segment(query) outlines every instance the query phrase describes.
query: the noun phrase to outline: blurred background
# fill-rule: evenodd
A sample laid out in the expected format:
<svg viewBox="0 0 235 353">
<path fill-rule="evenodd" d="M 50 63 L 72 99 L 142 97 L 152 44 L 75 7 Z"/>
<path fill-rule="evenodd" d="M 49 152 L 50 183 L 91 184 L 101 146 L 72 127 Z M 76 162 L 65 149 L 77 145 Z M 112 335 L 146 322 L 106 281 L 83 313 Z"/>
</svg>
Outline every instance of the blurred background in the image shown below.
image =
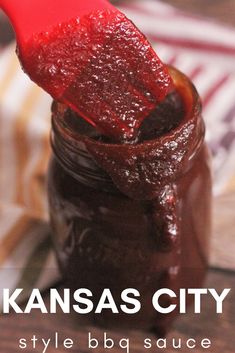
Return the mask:
<svg viewBox="0 0 235 353">
<path fill-rule="evenodd" d="M 166 0 L 162 1 L 163 3 L 167 3 L 189 12 L 206 16 L 211 17 L 227 24 L 235 25 L 235 0 Z M 13 32 L 9 28 L 6 18 L 0 10 L 0 16 L 1 20 L 0 27 L 0 38 L 1 42 L 5 43 L 13 36 Z M 129 3 L 137 1 L 135 0 L 113 0 L 112 2 L 116 4 Z"/>
<path fill-rule="evenodd" d="M 213 156 L 214 191 L 213 214 L 213 235 L 211 245 L 211 253 L 210 268 L 206 285 L 213 288 L 235 288 L 235 220 L 234 216 L 235 198 L 235 21 L 235 0 L 114 0 L 113 2 L 131 18 L 148 37 L 159 55 L 165 62 L 173 64 L 187 74 L 193 81 L 198 89 L 204 104 L 204 116 L 207 127 L 207 137 Z M 49 145 L 50 111 L 51 98 L 33 85 L 22 73 L 15 54 L 14 34 L 5 15 L 0 11 L 0 286 L 19 287 L 19 283 L 30 289 L 33 285 L 43 289 L 54 284 L 58 278 L 55 271 L 56 267 L 50 243 L 45 191 L 45 178 L 50 149 Z M 214 342 L 213 353 L 234 353 L 235 301 L 233 295 L 228 303 L 225 314 L 220 318 L 213 314 L 214 310 L 210 302 L 199 319 L 189 315 L 177 322 L 172 333 L 186 337 L 193 334 L 200 338 L 206 333 L 212 337 Z M 64 322 L 64 317 L 58 318 L 48 317 L 44 322 L 39 314 L 27 317 L 20 320 L 29 335 L 36 322 L 36 329 L 50 332 L 56 324 L 70 333 L 74 331 L 72 323 Z M 0 325 L 4 323 L 4 329 L 0 331 L 0 352 L 15 352 L 10 344 L 11 336 L 16 337 L 15 315 L 0 319 Z M 14 269 L 14 275 L 10 275 L 5 269 Z M 143 351 L 137 345 L 134 353 Z M 8 229 L 15 229 L 10 234 Z M 53 270 L 48 272 L 47 267 Z"/>
</svg>

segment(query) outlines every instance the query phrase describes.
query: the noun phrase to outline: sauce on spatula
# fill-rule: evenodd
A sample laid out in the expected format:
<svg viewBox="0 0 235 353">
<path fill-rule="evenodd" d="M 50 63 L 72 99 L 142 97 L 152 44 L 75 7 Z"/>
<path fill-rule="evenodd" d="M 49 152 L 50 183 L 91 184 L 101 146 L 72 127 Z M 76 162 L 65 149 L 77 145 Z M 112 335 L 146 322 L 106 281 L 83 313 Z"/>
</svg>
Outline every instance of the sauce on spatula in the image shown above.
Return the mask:
<svg viewBox="0 0 235 353">
<path fill-rule="evenodd" d="M 11 4 L 11 16 L 16 29 L 18 42 L 18 54 L 25 72 L 39 85 L 56 99 L 66 104 L 78 113 L 105 135 L 117 142 L 124 142 L 135 141 L 140 126 L 143 121 L 167 95 L 172 89 L 172 81 L 167 68 L 160 60 L 145 37 L 128 18 L 109 3 L 103 0 L 85 2 L 70 0 L 75 8 L 69 12 L 70 3 L 60 0 L 53 7 L 50 0 L 48 4 L 49 9 L 44 13 L 34 15 L 37 10 L 37 1 L 29 4 L 26 0 L 16 6 L 12 0 L 1 0 L 6 2 L 5 8 Z M 25 15 L 24 6 L 28 11 L 30 30 L 22 19 Z M 33 23 L 29 9 L 35 19 L 35 33 L 33 29 Z M 40 28 L 37 22 L 45 15 Z M 17 15 L 16 10 L 22 15 L 20 19 Z M 75 17 L 70 17 L 73 12 Z M 76 2 L 78 8 L 76 14 Z M 66 14 L 63 14 L 63 7 Z"/>
</svg>

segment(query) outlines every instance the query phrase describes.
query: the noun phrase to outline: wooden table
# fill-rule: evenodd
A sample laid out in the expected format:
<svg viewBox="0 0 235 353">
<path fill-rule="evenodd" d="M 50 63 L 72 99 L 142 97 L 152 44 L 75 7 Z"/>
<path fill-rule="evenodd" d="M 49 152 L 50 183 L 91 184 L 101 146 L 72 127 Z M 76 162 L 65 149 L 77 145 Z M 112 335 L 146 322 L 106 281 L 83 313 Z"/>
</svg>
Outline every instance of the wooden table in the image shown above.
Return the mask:
<svg viewBox="0 0 235 353">
<path fill-rule="evenodd" d="M 180 8 L 186 10 L 205 16 L 211 17 L 220 21 L 227 24 L 235 25 L 235 0 L 166 0 L 163 2 L 167 2 Z"/>
<path fill-rule="evenodd" d="M 109 335 L 117 341 L 126 335 L 130 338 L 131 352 L 157 352 L 162 351 L 172 353 L 177 350 L 170 348 L 170 342 L 173 337 L 185 339 L 193 337 L 199 340 L 205 337 L 209 338 L 213 341 L 211 350 L 204 350 L 200 347 L 191 351 L 199 353 L 206 351 L 217 353 L 235 353 L 235 296 L 232 292 L 225 304 L 223 315 L 216 315 L 213 302 L 207 301 L 203 306 L 203 313 L 199 315 L 192 314 L 192 310 L 186 315 L 181 316 L 175 323 L 173 329 L 168 337 L 169 347 L 167 350 L 159 350 L 155 347 L 147 350 L 143 350 L 143 339 L 150 335 L 142 332 L 118 332 L 110 332 Z M 34 334 L 40 339 L 54 338 L 56 330 L 60 336 L 60 341 L 67 337 L 74 339 L 74 348 L 66 350 L 61 346 L 57 349 L 53 347 L 48 348 L 47 352 L 52 353 L 60 353 L 69 351 L 79 353 L 85 353 L 89 351 L 86 347 L 87 335 L 90 330 L 96 338 L 101 338 L 103 333 L 100 329 L 80 326 L 77 318 L 67 316 L 63 314 L 51 315 L 41 315 L 37 313 L 27 315 L 21 315 L 11 314 L 0 318 L 0 353 L 14 353 L 22 351 L 28 353 L 38 353 L 43 351 L 42 344 L 37 343 L 37 347 L 34 351 L 30 345 L 27 349 L 20 349 L 17 345 L 19 338 L 25 338 L 30 340 Z M 167 0 L 167 2 L 188 10 L 201 14 L 210 16 L 235 26 L 235 0 Z M 231 288 L 235 289 L 235 273 L 232 271 L 226 271 L 210 268 L 205 286 L 209 288 L 216 287 L 217 291 L 227 288 Z M 101 345 L 95 352 L 98 353 L 105 352 Z M 125 350 L 116 348 L 109 351 L 116 353 Z M 223 204 L 224 198 L 216 202 Z M 181 352 L 188 352 L 186 348 L 182 348 Z M 3 25 L 0 23 L 1 37 L 2 31 Z M 232 201 L 228 195 L 230 203 L 235 200 L 234 195 Z M 11 32 L 7 32 L 9 40 Z M 225 227 L 223 221 L 221 226 Z M 153 340 L 154 336 L 150 336 Z"/>
<path fill-rule="evenodd" d="M 87 342 L 88 332 L 92 332 L 92 337 L 98 338 L 101 343 L 104 331 L 93 327 L 85 327 L 80 324 L 77 316 L 62 314 L 49 314 L 45 315 L 36 313 L 32 313 L 29 315 L 19 315 L 13 314 L 0 318 L 0 353 L 19 353 L 17 352 L 37 353 L 42 352 L 42 345 L 39 340 L 53 338 L 58 331 L 60 342 L 69 337 L 73 339 L 75 347 L 67 352 L 86 353 L 92 351 L 87 348 Z M 157 350 L 156 346 L 149 349 L 143 349 L 143 342 L 145 338 L 150 337 L 153 342 L 157 339 L 153 336 L 145 332 L 114 332 L 108 331 L 108 336 L 114 339 L 117 344 L 121 338 L 126 337 L 130 338 L 130 352 L 137 353 L 150 352 L 152 353 L 161 351 L 169 353 L 173 353 L 177 350 L 171 348 L 170 343 L 173 338 L 182 338 L 182 343 L 192 336 L 199 343 L 202 338 L 209 338 L 212 342 L 211 350 L 206 350 L 199 347 L 190 351 L 198 353 L 207 351 L 211 353 L 235 353 L 235 339 L 234 335 L 235 321 L 235 296 L 233 293 L 224 304 L 224 312 L 221 316 L 215 313 L 215 309 L 214 302 L 209 300 L 203 301 L 202 309 L 202 313 L 198 315 L 192 313 L 192 308 L 186 315 L 182 315 L 175 323 L 173 328 L 167 338 L 169 345 L 168 350 Z M 226 288 L 235 288 L 235 275 L 232 273 L 213 270 L 209 270 L 208 277 L 205 286 L 209 288 L 215 287 L 218 292 Z M 22 350 L 18 348 L 18 342 L 20 338 L 27 339 L 28 349 Z M 60 353 L 65 352 L 61 346 L 57 349 L 51 346 L 48 353 Z M 37 349 L 33 351 L 31 339 L 35 334 L 38 339 Z M 108 351 L 114 353 L 125 352 L 123 350 L 116 348 Z M 105 352 L 101 345 L 97 350 L 92 350 L 97 353 Z M 185 353 L 189 351 L 183 348 L 179 351 Z"/>
</svg>

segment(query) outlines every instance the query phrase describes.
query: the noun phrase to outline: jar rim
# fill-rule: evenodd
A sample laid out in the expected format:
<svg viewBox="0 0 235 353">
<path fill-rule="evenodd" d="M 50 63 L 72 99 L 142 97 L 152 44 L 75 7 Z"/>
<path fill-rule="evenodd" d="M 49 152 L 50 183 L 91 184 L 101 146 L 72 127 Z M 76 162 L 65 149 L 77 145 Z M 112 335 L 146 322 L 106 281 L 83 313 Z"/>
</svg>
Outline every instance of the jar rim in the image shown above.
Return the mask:
<svg viewBox="0 0 235 353">
<path fill-rule="evenodd" d="M 52 110 L 60 111 L 62 114 L 56 114 L 56 118 L 52 117 L 52 124 L 54 129 L 64 134 L 69 142 L 70 143 L 75 146 L 83 142 L 89 141 L 96 144 L 98 146 L 102 146 L 116 148 L 125 148 L 131 150 L 133 150 L 157 140 L 161 143 L 164 141 L 174 140 L 175 134 L 183 131 L 186 123 L 195 125 L 200 117 L 202 109 L 201 99 L 194 85 L 187 76 L 177 69 L 171 66 L 168 66 L 169 71 L 174 83 L 175 89 L 182 99 L 185 110 L 184 115 L 177 125 L 170 130 L 157 137 L 132 144 L 125 144 L 95 140 L 93 138 L 76 131 L 72 130 L 68 123 L 63 118 L 63 114 L 67 108 L 63 103 L 55 102 L 53 103 L 57 106 Z M 202 141 L 205 134 L 205 128 L 203 120 L 201 118 L 201 132 L 203 136 Z"/>
<path fill-rule="evenodd" d="M 143 180 L 143 172 L 146 187 L 143 188 L 146 197 L 152 197 L 157 188 L 164 186 L 167 183 L 173 183 L 190 169 L 194 160 L 202 148 L 205 134 L 205 125 L 201 116 L 202 104 L 198 93 L 192 82 L 181 72 L 173 67 L 169 67 L 170 73 L 175 84 L 176 90 L 183 101 L 184 109 L 184 115 L 177 126 L 165 133 L 153 139 L 134 144 L 118 144 L 99 141 L 84 134 L 82 134 L 73 129 L 72 123 L 68 122 L 65 115 L 69 110 L 65 105 L 57 102 L 52 106 L 52 127 L 51 142 L 54 153 L 58 160 L 71 175 L 81 180 L 81 173 L 84 177 L 82 182 L 86 183 L 86 177 L 95 180 L 109 181 L 117 186 L 120 178 L 128 179 L 130 167 L 132 169 L 131 188 L 128 183 L 122 183 L 122 187 L 117 187 L 126 195 L 132 197 L 132 190 L 135 184 L 134 180 Z M 155 190 L 151 189 L 150 180 L 154 175 Z"/>
</svg>

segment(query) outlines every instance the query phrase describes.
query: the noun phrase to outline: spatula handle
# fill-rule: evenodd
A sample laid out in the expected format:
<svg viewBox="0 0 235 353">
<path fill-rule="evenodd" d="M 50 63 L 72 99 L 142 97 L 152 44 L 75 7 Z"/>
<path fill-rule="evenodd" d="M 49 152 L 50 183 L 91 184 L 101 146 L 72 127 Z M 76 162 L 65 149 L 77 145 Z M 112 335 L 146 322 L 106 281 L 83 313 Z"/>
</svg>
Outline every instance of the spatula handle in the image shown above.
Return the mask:
<svg viewBox="0 0 235 353">
<path fill-rule="evenodd" d="M 78 18 L 90 13 L 95 10 L 104 9 L 115 9 L 107 0 L 48 0 L 0 0 L 0 6 L 9 17 L 16 33 L 18 44 L 23 45 L 32 35 L 49 30 L 54 26 L 61 23 L 66 22 L 74 18 L 78 17 Z"/>
</svg>

